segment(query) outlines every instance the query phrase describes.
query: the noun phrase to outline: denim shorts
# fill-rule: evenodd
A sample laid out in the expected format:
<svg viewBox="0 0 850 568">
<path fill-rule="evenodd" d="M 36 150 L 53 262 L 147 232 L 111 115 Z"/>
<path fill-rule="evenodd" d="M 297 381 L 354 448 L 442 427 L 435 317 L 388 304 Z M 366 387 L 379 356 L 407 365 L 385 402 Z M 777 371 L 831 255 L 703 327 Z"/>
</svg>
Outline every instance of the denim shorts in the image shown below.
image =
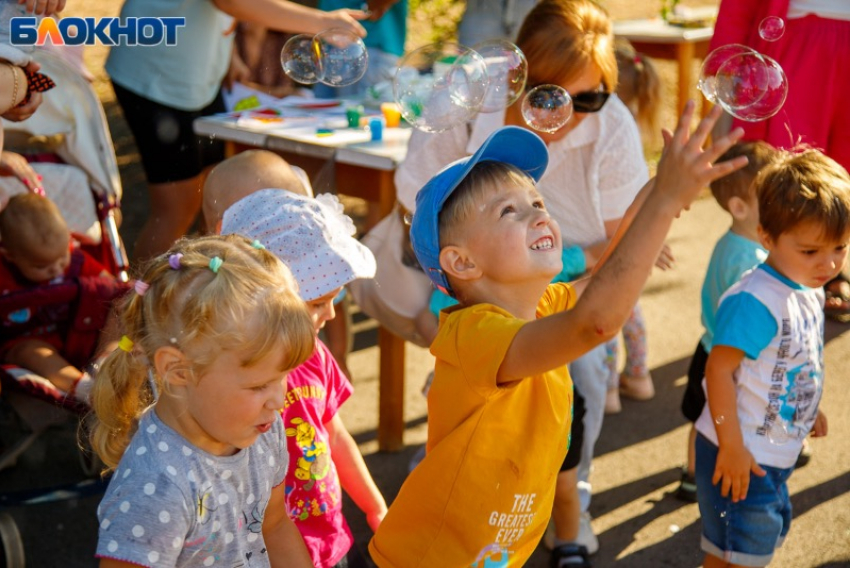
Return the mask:
<svg viewBox="0 0 850 568">
<path fill-rule="evenodd" d="M 703 528 L 701 543 L 702 550 L 727 562 L 744 566 L 767 566 L 771 560 L 775 549 L 781 545 L 790 528 L 792 512 L 786 483 L 794 468 L 783 469 L 761 465 L 767 473 L 765 477 L 751 476 L 746 499 L 733 504 L 731 497 L 721 497 L 721 484 L 713 485 L 712 480 L 719 448 L 699 433 L 696 440 L 696 473 L 697 493 Z"/>
</svg>

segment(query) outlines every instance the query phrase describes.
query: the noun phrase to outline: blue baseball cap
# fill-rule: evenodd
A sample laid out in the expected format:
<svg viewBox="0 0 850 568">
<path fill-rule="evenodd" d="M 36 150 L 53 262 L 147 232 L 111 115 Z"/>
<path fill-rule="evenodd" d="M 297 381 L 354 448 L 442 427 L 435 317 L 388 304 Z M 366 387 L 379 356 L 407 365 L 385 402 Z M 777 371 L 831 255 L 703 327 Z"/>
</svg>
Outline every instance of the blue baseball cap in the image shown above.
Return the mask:
<svg viewBox="0 0 850 568">
<path fill-rule="evenodd" d="M 525 128 L 513 126 L 505 126 L 490 135 L 473 155 L 453 162 L 436 174 L 416 194 L 416 206 L 411 225 L 410 234 L 411 243 L 415 254 L 424 271 L 438 289 L 453 296 L 448 280 L 440 265 L 439 214 L 448 198 L 477 163 L 488 161 L 502 162 L 514 166 L 526 173 L 536 182 L 542 177 L 548 164 L 549 155 L 547 147 L 540 137 Z"/>
</svg>

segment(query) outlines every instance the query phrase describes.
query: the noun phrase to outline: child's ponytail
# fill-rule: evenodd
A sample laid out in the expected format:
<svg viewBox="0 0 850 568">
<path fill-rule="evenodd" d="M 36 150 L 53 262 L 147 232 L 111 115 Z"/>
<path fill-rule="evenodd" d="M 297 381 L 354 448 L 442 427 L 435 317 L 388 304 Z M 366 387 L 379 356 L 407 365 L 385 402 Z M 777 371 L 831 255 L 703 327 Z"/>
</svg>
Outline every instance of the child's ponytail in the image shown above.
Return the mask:
<svg viewBox="0 0 850 568">
<path fill-rule="evenodd" d="M 99 369 L 91 397 L 92 407 L 97 417 L 90 436 L 92 448 L 106 465 L 107 470 L 115 469 L 134 432 L 137 421 L 144 410 L 154 402 L 154 396 L 148 383 L 148 363 L 145 357 L 139 354 L 131 337 L 141 330 L 134 323 L 139 322 L 141 299 L 131 291 L 123 300 L 122 323 L 127 335 L 122 336 L 119 346 L 106 357 Z"/>
<path fill-rule="evenodd" d="M 655 139 L 659 132 L 659 117 L 661 106 L 661 82 L 656 67 L 651 58 L 637 52 L 631 44 L 624 40 L 618 40 L 615 49 L 618 68 L 618 96 L 632 112 L 637 122 L 645 141 Z"/>
</svg>

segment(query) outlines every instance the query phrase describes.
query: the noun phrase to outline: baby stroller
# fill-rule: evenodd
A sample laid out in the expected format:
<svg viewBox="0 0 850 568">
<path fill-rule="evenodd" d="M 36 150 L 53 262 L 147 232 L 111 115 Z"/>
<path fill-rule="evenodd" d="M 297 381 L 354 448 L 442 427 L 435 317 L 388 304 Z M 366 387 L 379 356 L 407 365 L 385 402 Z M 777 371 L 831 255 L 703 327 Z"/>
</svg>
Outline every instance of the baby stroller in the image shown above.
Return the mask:
<svg viewBox="0 0 850 568">
<path fill-rule="evenodd" d="M 118 232 L 115 213 L 119 210 L 122 189 L 111 137 L 101 104 L 91 85 L 59 55 L 37 49 L 33 57 L 41 66 L 41 71 L 53 79 L 57 87 L 45 93 L 43 103 L 32 117 L 20 123 L 4 122 L 5 149 L 25 155 L 37 171 L 43 175 L 46 192 L 58 205 L 80 247 L 103 264 L 117 279 L 108 285 L 73 279 L 51 286 L 48 294 L 39 290 L 20 292 L 31 296 L 23 298 L 15 293 L 0 296 L 0 321 L 6 329 L 15 322 L 13 314 L 23 306 L 44 308 L 46 313 L 60 314 L 58 325 L 66 340 L 65 357 L 78 368 L 85 368 L 93 357 L 98 334 L 106 319 L 109 302 L 128 288 L 128 259 Z M 24 369 L 4 367 L 0 371 L 0 417 L 3 434 L 0 442 L 9 445 L 0 452 L 0 472 L 15 465 L 20 457 L 53 426 L 82 420 L 88 408 L 69 400 L 49 382 Z M 24 546 L 15 521 L 5 509 L 30 503 L 72 498 L 103 490 L 106 481 L 91 478 L 100 474 L 100 465 L 90 452 L 80 449 L 80 461 L 85 480 L 48 487 L 20 487 L 14 492 L 0 490 L 0 567 L 17 568 L 24 566 Z M 12 178 L 0 178 L 0 195 L 24 191 L 24 185 Z"/>
</svg>

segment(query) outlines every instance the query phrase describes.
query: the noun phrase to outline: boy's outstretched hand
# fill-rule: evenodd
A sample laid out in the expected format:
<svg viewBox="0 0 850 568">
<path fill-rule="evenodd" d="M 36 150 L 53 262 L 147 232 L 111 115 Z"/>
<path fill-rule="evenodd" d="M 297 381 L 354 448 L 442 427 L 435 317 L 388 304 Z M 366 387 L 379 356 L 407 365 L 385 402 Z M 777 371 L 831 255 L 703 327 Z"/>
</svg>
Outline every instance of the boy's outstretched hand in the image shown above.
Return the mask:
<svg viewBox="0 0 850 568">
<path fill-rule="evenodd" d="M 701 121 L 694 132 L 690 134 L 690 126 L 694 110 L 694 102 L 689 99 L 678 122 L 675 132 L 663 131 L 664 147 L 657 171 L 655 188 L 668 194 L 680 204 L 680 209 L 687 209 L 700 190 L 711 182 L 732 172 L 746 165 L 748 160 L 743 156 L 717 164 L 713 163 L 743 135 L 743 129 L 737 128 L 715 141 L 706 149 L 702 149 L 714 124 L 723 112 L 718 105 Z"/>
</svg>

